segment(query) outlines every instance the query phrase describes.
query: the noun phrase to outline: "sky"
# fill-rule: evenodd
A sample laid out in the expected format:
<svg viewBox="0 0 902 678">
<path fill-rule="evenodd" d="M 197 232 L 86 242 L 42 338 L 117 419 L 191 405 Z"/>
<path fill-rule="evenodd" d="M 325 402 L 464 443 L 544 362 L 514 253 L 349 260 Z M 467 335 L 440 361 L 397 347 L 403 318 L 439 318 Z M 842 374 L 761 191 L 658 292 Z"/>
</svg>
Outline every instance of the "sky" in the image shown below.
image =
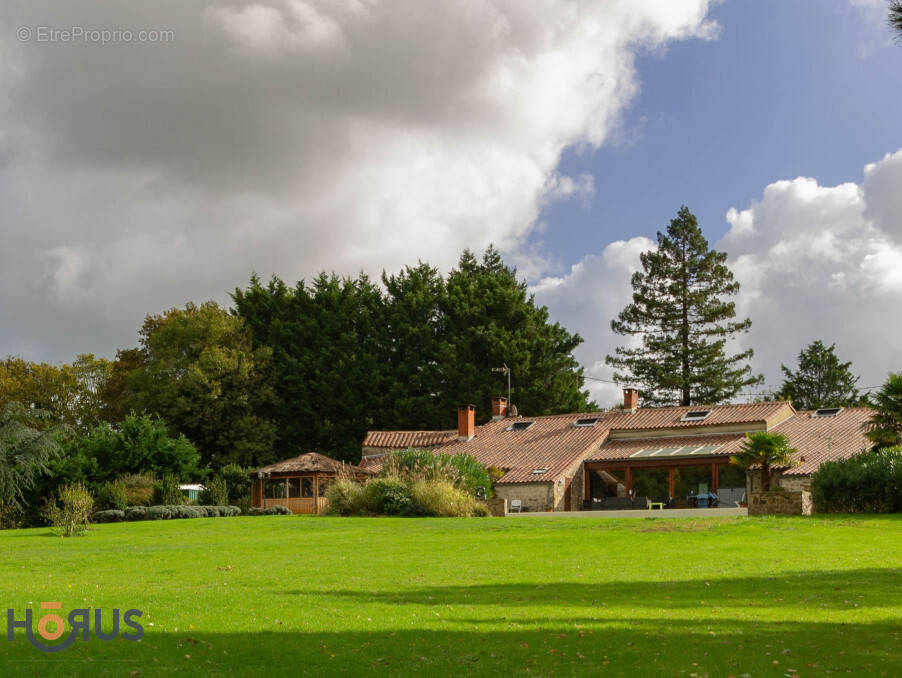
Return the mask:
<svg viewBox="0 0 902 678">
<path fill-rule="evenodd" d="M 210 298 L 228 304 L 228 291 L 246 284 L 252 272 L 294 281 L 327 269 L 343 274 L 392 272 L 421 258 L 448 271 L 465 247 L 479 250 L 495 242 L 554 319 L 586 339 L 575 354 L 593 379 L 586 384 L 602 406 L 620 397 L 603 359 L 623 340 L 610 332 L 610 320 L 630 300 L 629 275 L 683 203 L 695 212 L 711 245 L 726 252 L 740 286 L 737 309 L 754 323 L 734 348 L 754 347 L 753 367 L 772 388 L 803 346 L 817 338 L 833 344 L 869 387 L 902 367 L 902 218 L 902 48 L 889 35 L 881 0 L 596 0 L 392 0 L 288 0 L 122 3 L 26 1 L 0 5 L 0 353 L 56 363 L 86 352 L 112 357 L 117 348 L 135 345 L 143 315 Z"/>
</svg>

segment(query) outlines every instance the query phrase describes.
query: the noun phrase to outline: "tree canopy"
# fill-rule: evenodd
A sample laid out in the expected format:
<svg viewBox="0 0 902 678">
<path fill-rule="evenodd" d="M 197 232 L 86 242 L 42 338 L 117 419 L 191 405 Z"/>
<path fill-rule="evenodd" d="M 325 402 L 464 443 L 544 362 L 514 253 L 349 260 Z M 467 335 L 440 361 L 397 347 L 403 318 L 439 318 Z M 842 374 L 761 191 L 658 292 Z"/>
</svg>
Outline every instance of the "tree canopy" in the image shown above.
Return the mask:
<svg viewBox="0 0 902 678">
<path fill-rule="evenodd" d="M 896 446 L 902 444 L 902 373 L 890 373 L 886 381 L 881 388 L 873 397 L 873 404 L 875 411 L 866 425 L 868 439 L 879 449 Z"/>
<path fill-rule="evenodd" d="M 777 396 L 781 399 L 790 400 L 796 410 L 811 410 L 827 407 L 841 407 L 859 405 L 866 401 L 854 386 L 859 378 L 851 373 L 851 362 L 841 363 L 835 353 L 835 344 L 827 346 L 820 340 L 816 340 L 799 352 L 796 371 L 781 364 L 784 380 Z"/>
<path fill-rule="evenodd" d="M 39 477 L 49 472 L 48 464 L 62 452 L 59 440 L 60 429 L 41 426 L 41 420 L 46 418 L 46 412 L 27 407 L 18 402 L 9 402 L 0 407 L 0 505 L 20 507 L 27 490 L 31 489 Z"/>
<path fill-rule="evenodd" d="M 783 466 L 788 464 L 791 456 L 796 450 L 790 447 L 787 439 L 783 434 L 763 432 L 747 433 L 740 452 L 731 458 L 731 462 L 747 470 L 755 466 L 760 467 L 761 479 L 761 489 L 765 492 L 769 491 L 772 471 L 775 466 Z"/>
<path fill-rule="evenodd" d="M 233 293 L 237 314 L 246 321 L 257 346 L 272 350 L 272 379 L 278 399 L 273 410 L 280 434 L 277 446 L 280 456 L 294 456 L 303 451 L 316 450 L 352 461 L 359 458 L 361 441 L 369 429 L 446 429 L 455 426 L 457 406 L 474 402 L 483 421 L 490 416 L 488 404 L 492 396 L 506 395 L 506 379 L 490 370 L 507 363 L 513 373 L 513 398 L 522 411 L 535 415 L 589 409 L 590 403 L 582 385 L 582 371 L 571 352 L 582 340 L 549 320 L 547 309 L 536 305 L 514 270 L 505 265 L 497 251 L 490 247 L 480 260 L 465 250 L 457 266 L 444 277 L 434 268 L 421 262 L 394 275 L 383 275 L 384 292 L 365 275 L 346 279 L 323 273 L 310 282 L 300 281 L 292 288 L 276 277 L 264 285 L 254 276 L 247 288 Z"/>
<path fill-rule="evenodd" d="M 731 355 L 727 351 L 727 341 L 750 328 L 751 320 L 735 321 L 735 303 L 727 299 L 738 292 L 739 285 L 726 265 L 727 254 L 710 249 L 693 214 L 683 205 L 665 233 L 657 233 L 658 247 L 641 255 L 642 270 L 634 273 L 631 280 L 633 291 L 632 300 L 611 323 L 613 332 L 633 339 L 625 346 L 619 347 L 605 361 L 616 369 L 615 381 L 639 387 L 645 405 L 714 404 L 731 399 L 744 388 L 761 383 L 764 377 L 752 374 L 748 361 L 754 352 L 750 349 Z"/>
</svg>

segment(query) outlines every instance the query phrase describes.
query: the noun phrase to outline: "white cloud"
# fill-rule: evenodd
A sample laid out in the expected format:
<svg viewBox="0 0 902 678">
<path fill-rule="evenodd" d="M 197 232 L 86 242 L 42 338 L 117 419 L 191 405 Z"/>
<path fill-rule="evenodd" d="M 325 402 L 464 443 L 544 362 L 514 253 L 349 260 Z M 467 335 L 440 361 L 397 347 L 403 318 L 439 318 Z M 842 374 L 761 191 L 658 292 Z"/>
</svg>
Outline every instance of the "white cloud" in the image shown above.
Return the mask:
<svg viewBox="0 0 902 678">
<path fill-rule="evenodd" d="M 293 280 L 326 268 L 345 273 L 390 271 L 419 257 L 448 268 L 463 247 L 480 248 L 491 242 L 537 266 L 542 254 L 519 251 L 544 203 L 592 194 L 592 177 L 561 177 L 556 170 L 563 148 L 576 145 L 593 147 L 605 142 L 637 89 L 633 53 L 680 39 L 712 37 L 706 0 L 536 0 L 448 0 L 444 2 L 358 0 L 347 3 L 307 0 L 125 3 L 22 1 L 0 5 L 0 25 L 173 30 L 174 42 L 106 45 L 19 42 L 6 31 L 0 37 L 0 238 L 0 351 L 61 360 L 82 349 L 103 352 L 132 343 L 143 314 L 193 299 L 220 298 L 255 270 Z"/>
<path fill-rule="evenodd" d="M 902 369 L 902 225 L 902 149 L 865 168 L 863 182 L 821 187 L 812 177 L 777 181 L 765 187 L 762 198 L 744 210 L 730 209 L 726 217 L 731 229 L 714 247 L 729 254 L 729 265 L 742 287 L 736 299 L 738 316 L 752 318 L 752 330 L 738 338 L 738 346 L 754 348 L 753 369 L 764 374 L 768 385 L 776 387 L 782 382 L 780 363 L 793 367 L 798 352 L 816 338 L 836 345 L 839 358 L 852 361 L 855 372 L 861 376 L 860 386 L 881 385 L 888 372 Z M 535 289 L 538 301 L 547 304 L 558 321 L 587 339 L 577 354 L 591 376 L 610 379 L 612 370 L 604 366 L 604 357 L 624 340 L 610 332 L 609 321 L 629 302 L 629 274 L 639 267 L 639 253 L 654 246 L 645 238 L 610 244 L 600 256 L 588 256 L 563 277 L 544 279 Z M 601 405 L 615 404 L 619 390 L 610 384 L 588 384 Z"/>
</svg>

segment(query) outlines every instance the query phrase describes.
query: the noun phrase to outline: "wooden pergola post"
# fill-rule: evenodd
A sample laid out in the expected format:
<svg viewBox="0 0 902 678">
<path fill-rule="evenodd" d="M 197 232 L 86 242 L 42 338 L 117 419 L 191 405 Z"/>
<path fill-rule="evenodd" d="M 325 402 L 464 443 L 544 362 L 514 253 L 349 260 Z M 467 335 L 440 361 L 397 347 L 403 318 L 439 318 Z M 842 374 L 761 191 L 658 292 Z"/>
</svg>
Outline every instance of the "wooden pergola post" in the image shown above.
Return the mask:
<svg viewBox="0 0 902 678">
<path fill-rule="evenodd" d="M 669 495 L 670 500 L 674 497 L 675 481 L 675 467 L 671 465 L 668 469 Z"/>
</svg>

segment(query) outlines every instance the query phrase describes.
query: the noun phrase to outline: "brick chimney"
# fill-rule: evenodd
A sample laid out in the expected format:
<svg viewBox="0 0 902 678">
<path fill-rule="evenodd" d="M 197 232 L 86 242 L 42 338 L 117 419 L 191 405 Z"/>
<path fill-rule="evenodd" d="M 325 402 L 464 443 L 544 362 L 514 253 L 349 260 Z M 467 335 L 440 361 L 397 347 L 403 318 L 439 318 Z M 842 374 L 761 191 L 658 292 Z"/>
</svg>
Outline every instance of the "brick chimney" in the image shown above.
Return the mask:
<svg viewBox="0 0 902 678">
<path fill-rule="evenodd" d="M 503 419 L 508 416 L 508 399 L 501 397 L 492 398 L 492 417 L 493 421 Z"/>
<path fill-rule="evenodd" d="M 460 407 L 458 411 L 458 441 L 469 441 L 475 436 L 475 405 L 466 405 Z"/>
<path fill-rule="evenodd" d="M 639 390 L 632 388 L 623 388 L 624 402 L 624 409 L 634 411 L 638 409 L 638 404 Z"/>
</svg>

